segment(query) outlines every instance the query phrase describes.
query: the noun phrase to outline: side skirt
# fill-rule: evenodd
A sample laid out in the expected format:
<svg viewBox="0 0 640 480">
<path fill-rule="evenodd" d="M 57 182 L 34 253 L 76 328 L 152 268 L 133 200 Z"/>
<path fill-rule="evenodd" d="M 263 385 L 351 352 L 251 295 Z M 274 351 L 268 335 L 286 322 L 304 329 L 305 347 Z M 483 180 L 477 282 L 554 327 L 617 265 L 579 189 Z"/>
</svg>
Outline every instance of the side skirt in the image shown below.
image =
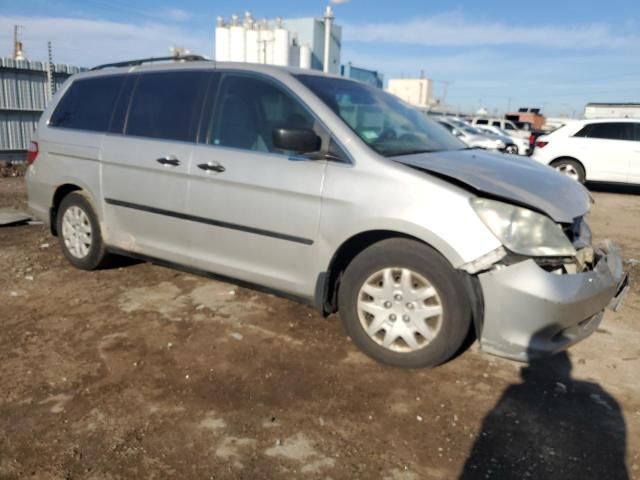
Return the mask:
<svg viewBox="0 0 640 480">
<path fill-rule="evenodd" d="M 176 270 L 228 283 L 234 284 L 240 287 L 257 291 L 266 294 L 270 294 L 302 304 L 318 308 L 314 299 L 293 295 L 283 291 L 248 282 L 227 276 L 185 265 L 153 257 L 128 251 L 115 247 L 107 247 L 108 252 L 118 255 L 135 259 Z"/>
</svg>

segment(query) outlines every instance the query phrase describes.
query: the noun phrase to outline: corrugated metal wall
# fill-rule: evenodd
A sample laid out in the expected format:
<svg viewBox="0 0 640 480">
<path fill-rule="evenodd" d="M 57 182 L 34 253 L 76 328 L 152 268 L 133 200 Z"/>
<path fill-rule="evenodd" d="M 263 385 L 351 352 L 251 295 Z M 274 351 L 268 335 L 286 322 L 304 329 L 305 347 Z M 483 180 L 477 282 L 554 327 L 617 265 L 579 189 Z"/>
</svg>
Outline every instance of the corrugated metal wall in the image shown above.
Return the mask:
<svg viewBox="0 0 640 480">
<path fill-rule="evenodd" d="M 46 107 L 49 97 L 47 82 L 46 64 L 38 61 L 16 60 L 9 58 L 0 58 L 0 153 L 7 152 L 23 151 L 27 149 L 30 138 L 42 112 Z M 85 70 L 78 67 L 57 63 L 54 67 L 54 81 L 55 89 L 59 88 L 70 75 Z"/>
</svg>

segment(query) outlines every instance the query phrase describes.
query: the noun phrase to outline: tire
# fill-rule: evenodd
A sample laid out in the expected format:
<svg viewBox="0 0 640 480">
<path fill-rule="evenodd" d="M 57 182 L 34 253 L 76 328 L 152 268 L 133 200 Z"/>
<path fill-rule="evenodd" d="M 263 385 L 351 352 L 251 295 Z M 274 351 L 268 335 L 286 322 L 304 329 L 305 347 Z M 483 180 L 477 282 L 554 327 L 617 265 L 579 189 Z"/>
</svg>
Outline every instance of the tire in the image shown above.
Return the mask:
<svg viewBox="0 0 640 480">
<path fill-rule="evenodd" d="M 338 291 L 339 313 L 345 329 L 352 340 L 365 354 L 386 365 L 405 368 L 422 368 L 436 366 L 446 361 L 459 351 L 471 327 L 471 310 L 468 295 L 459 275 L 446 259 L 431 247 L 410 239 L 396 238 L 381 241 L 367 248 L 355 257 L 345 271 Z M 400 283 L 409 278 L 411 287 L 403 289 Z M 386 346 L 400 331 L 402 335 Z"/>
<path fill-rule="evenodd" d="M 84 270 L 95 270 L 104 265 L 109 258 L 101 234 L 99 221 L 89 200 L 85 194 L 76 190 L 64 197 L 58 209 L 56 219 L 56 227 L 63 252 L 68 261 L 76 268 Z"/>
<path fill-rule="evenodd" d="M 577 161 L 573 159 L 567 158 L 563 158 L 553 161 L 550 165 L 562 174 L 566 175 L 584 185 L 586 178 L 585 171 L 582 165 Z"/>
<path fill-rule="evenodd" d="M 519 150 L 517 145 L 510 145 L 506 147 L 505 151 L 510 154 L 517 155 L 519 154 Z"/>
</svg>

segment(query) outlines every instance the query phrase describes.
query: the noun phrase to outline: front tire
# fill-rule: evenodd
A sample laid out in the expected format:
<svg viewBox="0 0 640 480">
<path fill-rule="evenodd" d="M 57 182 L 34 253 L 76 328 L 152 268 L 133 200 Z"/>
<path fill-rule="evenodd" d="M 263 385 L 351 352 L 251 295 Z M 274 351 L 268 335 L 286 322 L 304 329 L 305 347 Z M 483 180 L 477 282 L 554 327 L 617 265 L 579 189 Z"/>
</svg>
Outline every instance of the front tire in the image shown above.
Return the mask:
<svg viewBox="0 0 640 480">
<path fill-rule="evenodd" d="M 405 368 L 420 368 L 437 366 L 450 358 L 460 349 L 471 327 L 471 311 L 468 297 L 459 275 L 446 259 L 429 246 L 410 239 L 394 238 L 379 242 L 367 248 L 354 258 L 345 271 L 339 290 L 339 304 L 340 316 L 347 332 L 354 343 L 365 353 L 374 359 L 386 365 Z"/>
<path fill-rule="evenodd" d="M 101 235 L 100 226 L 97 216 L 89 200 L 83 192 L 75 191 L 64 197 L 57 211 L 56 226 L 63 252 L 68 261 L 76 268 L 84 270 L 94 270 L 104 265 L 108 258 L 107 252 Z"/>
</svg>

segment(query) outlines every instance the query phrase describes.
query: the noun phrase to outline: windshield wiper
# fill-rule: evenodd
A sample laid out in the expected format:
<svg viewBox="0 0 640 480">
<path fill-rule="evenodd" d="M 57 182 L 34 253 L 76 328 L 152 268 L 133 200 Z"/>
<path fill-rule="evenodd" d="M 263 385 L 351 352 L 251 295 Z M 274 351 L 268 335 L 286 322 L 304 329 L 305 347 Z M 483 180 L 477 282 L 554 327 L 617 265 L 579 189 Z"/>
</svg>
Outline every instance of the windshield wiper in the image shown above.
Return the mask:
<svg viewBox="0 0 640 480">
<path fill-rule="evenodd" d="M 408 150 L 395 152 L 387 153 L 386 156 L 403 156 L 415 154 L 428 153 L 432 153 L 436 151 L 437 150 L 429 149 L 418 149 L 414 150 Z"/>
</svg>

